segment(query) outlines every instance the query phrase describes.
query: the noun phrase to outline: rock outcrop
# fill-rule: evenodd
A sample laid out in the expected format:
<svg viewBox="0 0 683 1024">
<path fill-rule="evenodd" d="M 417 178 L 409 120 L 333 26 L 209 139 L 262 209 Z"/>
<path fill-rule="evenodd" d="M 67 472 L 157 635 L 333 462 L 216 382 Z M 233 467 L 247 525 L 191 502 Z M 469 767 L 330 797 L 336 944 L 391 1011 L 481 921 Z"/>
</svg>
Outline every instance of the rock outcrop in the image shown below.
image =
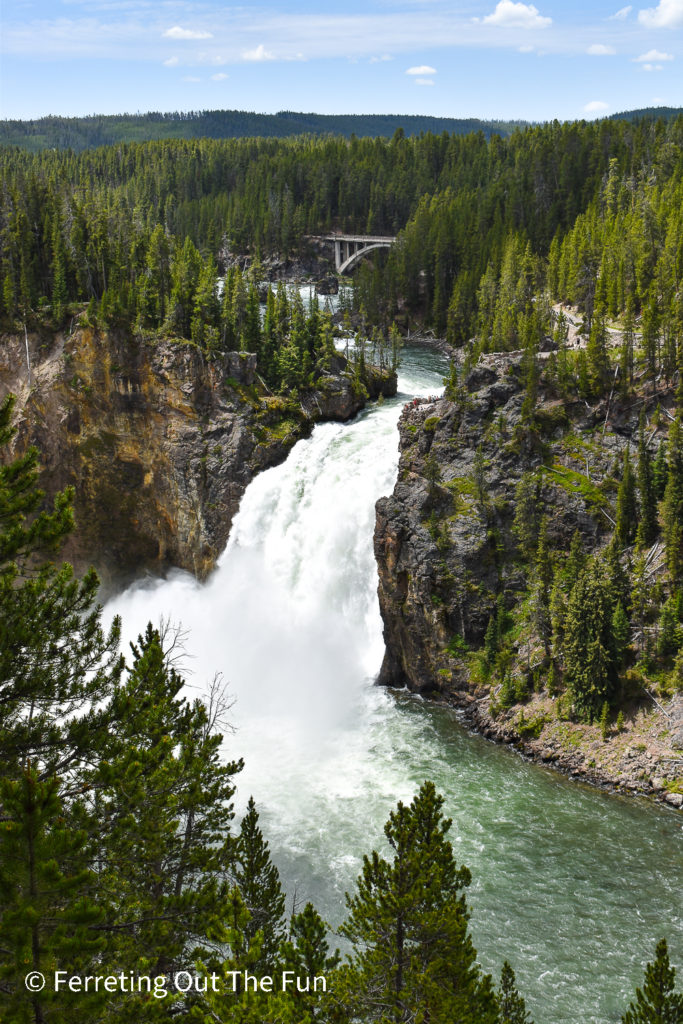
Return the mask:
<svg viewBox="0 0 683 1024">
<path fill-rule="evenodd" d="M 577 530 L 587 552 L 599 548 L 612 528 L 622 451 L 636 439 L 639 403 L 621 403 L 618 397 L 590 408 L 585 402 L 562 403 L 542 379 L 533 431 L 523 418 L 524 385 L 520 353 L 483 356 L 464 382 L 456 399 L 415 400 L 405 406 L 399 422 L 400 467 L 393 494 L 376 502 L 375 550 L 386 651 L 378 682 L 408 689 L 459 707 L 469 725 L 490 738 L 515 745 L 524 753 L 583 779 L 632 791 L 654 793 L 677 807 L 681 762 L 672 740 L 682 701 L 659 711 L 642 692 L 627 712 L 624 731 L 605 745 L 598 727 L 565 721 L 553 696 L 534 690 L 534 671 L 542 672 L 545 650 L 531 630 L 520 630 L 514 641 L 511 667 L 529 685 L 523 700 L 506 711 L 496 704 L 497 686 L 478 673 L 472 653 L 482 648 L 488 624 L 500 600 L 510 613 L 529 595 L 529 581 L 522 562 L 514 526 L 518 485 L 525 474 L 536 482 L 535 504 L 546 516 L 550 548 L 567 551 Z M 655 779 L 667 776 L 658 789 Z"/>
<path fill-rule="evenodd" d="M 41 484 L 49 497 L 69 484 L 75 488 L 76 530 L 62 552 L 79 570 L 94 563 L 106 585 L 120 585 L 147 569 L 156 574 L 173 565 L 205 578 L 225 544 L 243 492 L 256 473 L 283 460 L 294 443 L 323 418 L 348 419 L 357 413 L 367 399 L 364 390 L 354 386 L 340 356 L 328 375 L 319 378 L 315 391 L 304 393 L 297 402 L 267 395 L 256 377 L 255 356 L 228 352 L 209 363 L 194 345 L 170 340 L 140 341 L 126 335 L 83 328 L 68 336 L 29 336 L 30 387 L 24 337 L 4 337 L 0 342 L 0 398 L 9 391 L 17 394 L 15 451 L 34 443 L 41 450 Z M 397 387 L 394 374 L 369 378 L 367 390 L 373 397 Z"/>
</svg>

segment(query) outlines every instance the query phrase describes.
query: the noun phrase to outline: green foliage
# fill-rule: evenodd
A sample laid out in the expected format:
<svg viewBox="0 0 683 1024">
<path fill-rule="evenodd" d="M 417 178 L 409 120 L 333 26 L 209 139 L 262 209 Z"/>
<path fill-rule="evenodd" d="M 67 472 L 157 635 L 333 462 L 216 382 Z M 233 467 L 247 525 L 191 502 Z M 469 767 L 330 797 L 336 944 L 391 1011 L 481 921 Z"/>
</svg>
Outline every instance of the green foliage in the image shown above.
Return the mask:
<svg viewBox="0 0 683 1024">
<path fill-rule="evenodd" d="M 627 447 L 623 455 L 622 474 L 617 495 L 615 533 L 615 538 L 618 544 L 623 547 L 628 546 L 634 538 L 637 519 L 636 498 L 636 484 L 630 461 L 629 451 Z"/>
<path fill-rule="evenodd" d="M 540 492 L 538 479 L 533 472 L 525 472 L 521 478 L 515 490 L 515 513 L 513 525 L 513 530 L 517 536 L 522 553 L 526 561 L 531 561 L 535 555 L 540 521 Z"/>
<path fill-rule="evenodd" d="M 0 464 L 0 730 L 3 740 L 0 750 L 0 775 L 16 778 L 20 767 L 30 762 L 44 779 L 59 767 L 60 772 L 79 764 L 91 742 L 90 733 L 102 723 L 102 712 L 93 709 L 122 671 L 117 655 L 119 623 L 115 620 L 108 635 L 101 629 L 99 608 L 94 605 L 98 582 L 94 572 L 87 573 L 81 582 L 74 579 L 71 565 L 57 566 L 43 559 L 73 527 L 71 490 L 56 495 L 53 512 L 38 511 L 44 496 L 37 486 L 38 454 L 32 447 L 25 455 Z M 7 446 L 15 430 L 10 425 L 13 401 L 9 396 L 0 407 L 0 445 Z"/>
<path fill-rule="evenodd" d="M 245 931 L 246 941 L 252 943 L 258 932 L 259 955 L 253 966 L 262 974 L 273 974 L 280 946 L 284 939 L 283 923 L 285 902 L 277 869 L 270 859 L 269 848 L 258 825 L 258 815 L 253 799 L 250 798 L 233 851 L 235 881 L 250 915 Z"/>
<path fill-rule="evenodd" d="M 683 994 L 675 992 L 675 971 L 670 965 L 666 940 L 662 939 L 657 943 L 654 961 L 646 966 L 643 988 L 637 989 L 635 998 L 621 1019 L 622 1024 L 683 1024 Z"/>
<path fill-rule="evenodd" d="M 116 728 L 103 746 L 103 757 L 91 778 L 94 795 L 92 815 L 100 824 L 102 840 L 96 859 L 103 865 L 98 878 L 99 901 L 106 909 L 106 923 L 112 934 L 109 962 L 123 969 L 162 974 L 191 969 L 195 960 L 212 948 L 209 939 L 220 923 L 229 892 L 224 877 L 233 852 L 229 833 L 232 816 L 233 775 L 241 769 L 241 762 L 224 763 L 220 751 L 222 736 L 213 729 L 210 713 L 201 701 L 188 702 L 181 692 L 185 682 L 168 662 L 159 632 L 151 626 L 132 648 L 133 662 L 126 680 L 114 690 L 109 711 Z M 122 1013 L 130 1016 L 137 1001 L 134 996 Z"/>
<path fill-rule="evenodd" d="M 578 713 L 589 720 L 599 714 L 605 701 L 609 701 L 614 696 L 617 680 L 617 648 L 614 634 L 613 619 L 615 607 L 614 589 L 604 561 L 596 556 L 582 571 L 571 592 L 565 623 L 565 642 L 566 674 Z"/>
<path fill-rule="evenodd" d="M 533 1024 L 530 1016 L 527 1012 L 525 1001 L 520 995 L 516 987 L 516 981 L 514 972 L 509 963 L 505 960 L 501 972 L 501 980 L 497 995 L 499 1014 L 499 1024 Z"/>
<path fill-rule="evenodd" d="M 55 964 L 69 964 L 74 972 L 94 967 L 105 941 L 93 926 L 99 925 L 103 914 L 93 899 L 94 877 L 88 866 L 86 852 L 87 832 L 72 830 L 66 822 L 57 779 L 40 780 L 35 769 L 28 766 L 16 780 L 0 779 L 0 797 L 3 813 L 0 823 L 0 892 L 2 896 L 0 920 L 0 987 L 3 993 L 3 1020 L 10 1024 L 21 1024 L 29 1020 L 48 1020 L 57 1024 L 89 1024 L 104 1004 L 103 994 L 55 993 L 50 985 L 41 993 L 28 992 L 23 978 L 30 970 L 49 974 Z"/>
<path fill-rule="evenodd" d="M 407 1022 L 417 1017 L 441 1024 L 458 1020 L 492 1024 L 497 1018 L 496 1002 L 488 975 L 482 976 L 468 929 L 469 915 L 463 891 L 471 883 L 468 869 L 457 866 L 447 836 L 451 823 L 442 813 L 443 798 L 436 794 L 433 784 L 425 783 L 409 806 L 400 803 L 385 825 L 385 835 L 392 852 L 389 860 L 376 852 L 365 858 L 355 893 L 346 897 L 349 914 L 340 933 L 351 942 L 353 951 L 348 986 L 352 996 L 353 1016 L 359 1014 L 364 1021 Z"/>
</svg>

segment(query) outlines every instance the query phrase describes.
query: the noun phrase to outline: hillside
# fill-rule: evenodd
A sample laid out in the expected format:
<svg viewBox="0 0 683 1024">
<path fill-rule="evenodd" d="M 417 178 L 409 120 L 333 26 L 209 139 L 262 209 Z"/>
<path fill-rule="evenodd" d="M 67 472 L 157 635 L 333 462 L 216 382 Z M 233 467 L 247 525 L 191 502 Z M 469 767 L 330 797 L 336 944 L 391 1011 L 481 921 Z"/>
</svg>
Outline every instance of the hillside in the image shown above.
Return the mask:
<svg viewBox="0 0 683 1024">
<path fill-rule="evenodd" d="M 434 134 L 445 132 L 461 135 L 482 131 L 487 139 L 493 134 L 508 136 L 516 127 L 524 127 L 527 122 L 515 121 L 444 118 L 413 115 L 328 115 L 287 111 L 269 114 L 231 110 L 107 115 L 76 117 L 50 116 L 28 121 L 0 121 L 0 145 L 17 145 L 32 151 L 52 148 L 82 150 L 120 142 L 136 142 L 158 140 L 208 138 L 217 139 L 254 137 L 285 138 L 304 134 L 390 138 L 399 127 L 408 136 L 430 132 Z"/>
</svg>

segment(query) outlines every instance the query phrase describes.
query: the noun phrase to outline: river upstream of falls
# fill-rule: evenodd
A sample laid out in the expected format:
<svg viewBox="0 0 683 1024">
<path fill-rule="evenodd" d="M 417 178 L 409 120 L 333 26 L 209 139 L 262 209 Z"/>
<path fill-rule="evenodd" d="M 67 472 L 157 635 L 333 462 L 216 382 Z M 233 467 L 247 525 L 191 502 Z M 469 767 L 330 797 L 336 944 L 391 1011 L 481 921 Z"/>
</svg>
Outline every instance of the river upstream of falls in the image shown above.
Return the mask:
<svg viewBox="0 0 683 1024">
<path fill-rule="evenodd" d="M 382 826 L 399 798 L 407 802 L 428 777 L 445 796 L 456 858 L 470 867 L 474 879 L 468 894 L 473 937 L 483 968 L 498 977 L 503 960 L 509 959 L 536 1024 L 604 1024 L 620 1020 L 659 937 L 667 937 L 672 961 L 683 980 L 682 835 L 680 815 L 642 800 L 611 795 L 570 781 L 465 731 L 455 713 L 405 693 L 388 692 L 373 685 L 384 653 L 372 540 L 375 500 L 393 490 L 398 460 L 396 424 L 403 401 L 442 389 L 443 357 L 424 349 L 404 352 L 397 398 L 369 408 L 350 424 L 319 424 L 309 439 L 300 441 L 283 464 L 260 474 L 246 491 L 227 546 L 212 577 L 203 586 L 186 573 L 174 572 L 164 580 L 142 580 L 106 606 L 105 618 L 121 613 L 126 641 L 163 616 L 187 629 L 185 673 L 191 692 L 205 692 L 216 671 L 223 674 L 234 702 L 229 716 L 236 730 L 225 737 L 226 758 L 244 757 L 245 768 L 238 778 L 238 814 L 252 793 L 290 901 L 312 900 L 333 928 L 344 918 L 344 892 L 352 888 L 364 853 L 383 848 Z"/>
</svg>

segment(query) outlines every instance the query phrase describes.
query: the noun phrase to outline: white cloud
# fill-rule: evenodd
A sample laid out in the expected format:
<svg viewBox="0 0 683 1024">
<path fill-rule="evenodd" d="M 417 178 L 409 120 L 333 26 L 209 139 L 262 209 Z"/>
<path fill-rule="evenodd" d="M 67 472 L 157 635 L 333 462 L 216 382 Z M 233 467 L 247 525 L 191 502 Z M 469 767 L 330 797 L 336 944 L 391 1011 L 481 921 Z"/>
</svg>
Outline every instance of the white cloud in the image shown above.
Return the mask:
<svg viewBox="0 0 683 1024">
<path fill-rule="evenodd" d="M 595 56 L 612 55 L 616 54 L 616 51 L 614 47 L 602 44 L 593 44 L 586 49 L 586 54 Z"/>
<path fill-rule="evenodd" d="M 168 67 L 173 67 L 179 65 L 179 59 L 176 55 L 163 61 L 163 64 Z"/>
<path fill-rule="evenodd" d="M 222 81 L 230 77 L 226 73 L 220 72 L 211 76 L 212 81 Z"/>
<path fill-rule="evenodd" d="M 646 62 L 653 63 L 651 62 L 671 61 L 674 59 L 673 55 L 654 49 L 652 49 L 647 52 L 634 59 L 634 62 L 640 62 L 638 63 Z"/>
<path fill-rule="evenodd" d="M 650 28 L 663 28 L 674 27 L 683 23 L 683 0 L 660 0 L 658 7 L 640 10 L 638 14 L 638 19 L 640 23 Z"/>
<path fill-rule="evenodd" d="M 384 54 L 380 56 L 372 56 L 369 61 L 370 64 L 392 61 L 393 57 L 388 54 Z"/>
<path fill-rule="evenodd" d="M 646 63 L 642 65 L 642 70 L 646 72 L 654 72 L 663 70 L 663 65 L 657 64 Z"/>
<path fill-rule="evenodd" d="M 426 78 L 419 77 L 414 79 L 415 85 L 418 86 L 434 86 L 435 83 L 434 80 Z"/>
<path fill-rule="evenodd" d="M 274 60 L 275 58 L 274 54 L 267 50 L 263 44 L 259 44 L 255 49 L 244 51 L 242 56 L 245 61 L 260 62 Z"/>
<path fill-rule="evenodd" d="M 212 33 L 200 30 L 184 29 L 179 26 L 175 26 L 161 33 L 163 37 L 179 40 L 193 40 L 208 39 L 213 37 Z"/>
<path fill-rule="evenodd" d="M 609 104 L 603 101 L 595 100 L 591 101 L 584 105 L 583 110 L 588 113 L 593 112 L 597 112 L 609 109 Z"/>
<path fill-rule="evenodd" d="M 631 5 L 619 9 L 614 15 L 609 16 L 608 20 L 625 20 L 633 9 Z"/>
<path fill-rule="evenodd" d="M 183 81 L 186 82 L 197 83 L 201 81 L 202 80 L 198 77 L 194 76 L 183 76 Z"/>
<path fill-rule="evenodd" d="M 532 4 L 527 4 L 510 0 L 499 0 L 494 12 L 484 17 L 482 23 L 508 27 L 517 27 L 531 29 L 548 27 L 552 22 L 552 18 L 541 16 L 537 8 Z"/>
<path fill-rule="evenodd" d="M 527 45 L 522 45 L 518 47 L 518 52 L 523 53 L 530 53 L 534 51 L 534 46 L 526 44 Z"/>
<path fill-rule="evenodd" d="M 436 74 L 438 70 L 428 65 L 421 65 L 419 66 L 414 66 L 407 69 L 405 73 L 412 76 L 424 76 Z"/>
</svg>

